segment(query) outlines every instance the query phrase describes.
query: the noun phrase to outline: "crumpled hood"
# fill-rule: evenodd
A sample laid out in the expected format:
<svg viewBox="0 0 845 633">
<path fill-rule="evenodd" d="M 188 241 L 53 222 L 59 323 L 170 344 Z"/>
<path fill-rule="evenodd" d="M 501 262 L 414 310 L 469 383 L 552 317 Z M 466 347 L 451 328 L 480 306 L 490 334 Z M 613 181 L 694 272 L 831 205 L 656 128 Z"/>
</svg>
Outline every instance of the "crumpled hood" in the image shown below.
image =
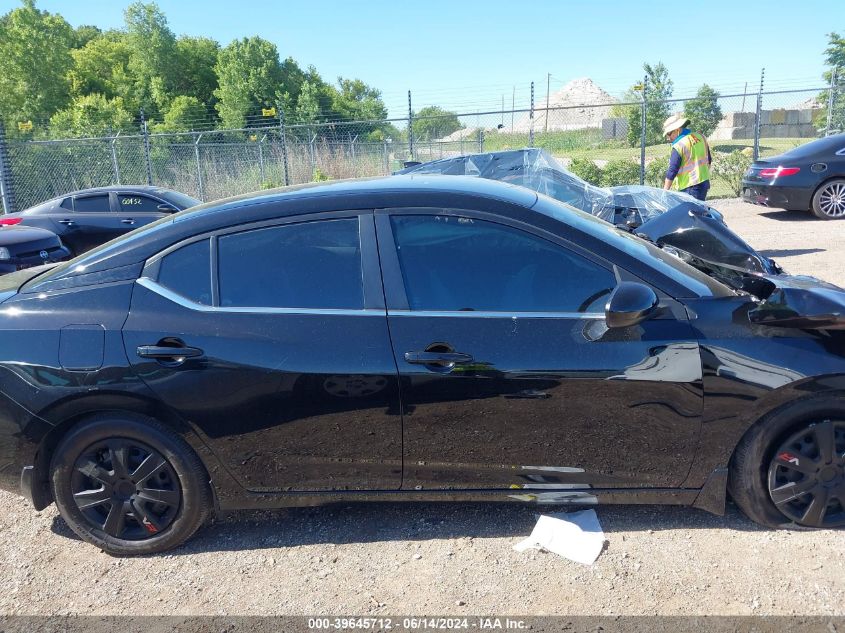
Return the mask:
<svg viewBox="0 0 845 633">
<path fill-rule="evenodd" d="M 809 276 L 778 275 L 780 276 L 762 275 L 757 280 L 758 286 L 753 293 L 760 297 L 765 297 L 756 308 L 749 311 L 748 316 L 751 322 L 755 324 L 807 329 L 845 329 L 845 289 Z"/>
<path fill-rule="evenodd" d="M 674 246 L 688 252 L 702 260 L 752 273 L 778 273 L 779 269 L 773 261 L 759 254 L 728 227 L 718 211 L 686 194 L 639 185 L 629 185 L 606 188 L 597 187 L 582 180 L 570 172 L 556 159 L 543 150 L 535 148 L 522 149 L 452 157 L 412 166 L 395 173 L 412 174 L 469 175 L 517 184 L 551 197 L 613 224 L 622 225 L 658 244 Z"/>
</svg>

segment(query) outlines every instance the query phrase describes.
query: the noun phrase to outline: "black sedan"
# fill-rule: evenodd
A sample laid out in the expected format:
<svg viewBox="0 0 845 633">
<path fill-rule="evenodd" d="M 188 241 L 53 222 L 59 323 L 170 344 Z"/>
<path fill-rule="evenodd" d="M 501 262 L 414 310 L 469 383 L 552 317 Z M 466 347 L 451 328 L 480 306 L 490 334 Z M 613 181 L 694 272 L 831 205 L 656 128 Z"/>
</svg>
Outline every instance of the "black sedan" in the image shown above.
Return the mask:
<svg viewBox="0 0 845 633">
<path fill-rule="evenodd" d="M 0 216 L 0 225 L 23 225 L 43 228 L 58 234 L 74 255 L 78 255 L 109 240 L 175 212 L 199 204 L 199 200 L 176 191 L 150 186 L 111 186 L 73 192 L 50 200 L 20 212 Z"/>
<path fill-rule="evenodd" d="M 745 291 L 729 286 L 639 237 L 528 189 L 476 178 L 412 176 L 311 185 L 229 199 L 175 214 L 61 265 L 13 273 L 0 281 L 0 487 L 22 490 L 38 510 L 55 501 L 65 521 L 82 538 L 115 555 L 160 552 L 188 539 L 214 511 L 366 500 L 503 500 L 576 505 L 604 503 L 677 504 L 723 513 L 727 489 L 749 517 L 767 526 L 833 527 L 845 524 L 845 291 L 810 278 L 756 275 Z"/>
<path fill-rule="evenodd" d="M 63 261 L 71 257 L 71 253 L 63 244 L 59 237 L 53 232 L 40 228 L 17 226 L 0 226 L 0 275 L 36 266 Z"/>
<path fill-rule="evenodd" d="M 769 207 L 799 211 L 810 211 L 820 219 L 845 219 L 845 134 L 838 134 L 807 143 L 780 155 L 755 161 L 744 175 L 742 183 L 744 200 L 751 203 Z"/>
</svg>

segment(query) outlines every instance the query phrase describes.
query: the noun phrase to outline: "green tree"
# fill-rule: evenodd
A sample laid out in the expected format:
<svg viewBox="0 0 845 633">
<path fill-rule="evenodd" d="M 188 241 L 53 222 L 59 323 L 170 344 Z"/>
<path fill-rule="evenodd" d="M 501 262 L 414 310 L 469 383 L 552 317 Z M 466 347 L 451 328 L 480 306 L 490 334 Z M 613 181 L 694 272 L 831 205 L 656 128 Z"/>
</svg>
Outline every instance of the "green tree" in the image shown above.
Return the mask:
<svg viewBox="0 0 845 633">
<path fill-rule="evenodd" d="M 129 4 L 124 13 L 128 44 L 130 52 L 129 69 L 134 79 L 133 100 L 146 110 L 148 118 L 155 117 L 159 111 L 164 111 L 174 94 L 177 65 L 177 48 L 175 36 L 169 27 L 165 16 L 155 3 L 146 4 L 140 1 Z"/>
<path fill-rule="evenodd" d="M 426 106 L 414 115 L 412 127 L 415 139 L 425 141 L 442 138 L 464 127 L 461 123 L 456 113 L 442 109 L 438 106 Z"/>
<path fill-rule="evenodd" d="M 99 94 L 93 94 L 76 98 L 66 109 L 56 112 L 50 119 L 50 131 L 53 138 L 88 136 L 101 136 L 129 130 L 133 127 L 134 116 L 124 108 L 123 100 L 119 97 L 110 100 Z"/>
<path fill-rule="evenodd" d="M 818 95 L 817 102 L 825 109 L 819 119 L 822 134 L 826 132 L 835 132 L 839 133 L 845 131 L 845 39 L 835 32 L 830 32 L 828 36 L 828 46 L 825 50 L 825 62 L 829 69 L 822 75 L 825 81 L 829 86 L 835 74 L 834 97 L 830 121 L 830 130 L 827 129 L 827 111 L 830 104 L 829 90 L 825 90 Z"/>
<path fill-rule="evenodd" d="M 704 83 L 697 92 L 695 98 L 686 102 L 684 112 L 685 116 L 690 119 L 690 129 L 707 137 L 713 132 L 724 116 L 718 102 L 719 93 Z"/>
<path fill-rule="evenodd" d="M 205 105 L 193 96 L 181 95 L 173 98 L 164 116 L 163 122 L 154 126 L 155 131 L 166 132 L 185 132 L 195 130 L 208 129 L 208 111 Z"/>
<path fill-rule="evenodd" d="M 103 34 L 101 29 L 93 25 L 80 25 L 74 29 L 72 48 L 81 48 L 91 41 Z"/>
<path fill-rule="evenodd" d="M 663 142 L 662 129 L 662 124 L 669 115 L 671 110 L 670 105 L 664 101 L 670 99 L 673 92 L 673 83 L 668 74 L 668 70 L 661 61 L 653 66 L 647 63 L 642 66 L 646 74 L 644 87 L 646 91 L 647 106 L 646 119 L 646 144 L 657 144 Z M 640 104 L 627 106 L 616 106 L 612 112 L 616 116 L 624 116 L 628 122 L 627 140 L 630 146 L 637 146 L 641 143 L 642 127 L 642 112 Z M 624 101 L 629 102 L 637 102 L 642 101 L 642 91 L 643 83 L 633 85 L 625 94 Z"/>
<path fill-rule="evenodd" d="M 66 76 L 73 63 L 70 50 L 74 40 L 74 31 L 61 16 L 38 10 L 33 0 L 23 0 L 23 6 L 15 9 L 0 17 L 0 117 L 8 121 L 45 120 L 55 111 L 64 107 L 69 101 L 68 81 Z"/>
<path fill-rule="evenodd" d="M 100 94 L 109 99 L 120 97 L 124 99 L 125 105 L 128 109 L 137 110 L 137 104 L 132 102 L 133 82 L 129 69 L 130 50 L 125 33 L 117 31 L 109 31 L 93 39 L 81 48 L 72 51 L 73 66 L 68 75 L 71 95 L 76 98 L 95 93 Z"/>
<path fill-rule="evenodd" d="M 175 94 L 194 97 L 201 103 L 207 106 L 212 106 L 217 102 L 214 93 L 218 86 L 215 68 L 220 48 L 219 44 L 214 40 L 202 37 L 180 37 L 176 43 L 177 60 L 174 87 Z"/>
<path fill-rule="evenodd" d="M 215 69 L 219 87 L 213 92 L 218 100 L 215 106 L 225 127 L 232 128 L 244 127 L 252 117 L 260 117 L 262 108 L 273 107 L 280 103 L 285 92 L 284 75 L 276 46 L 270 42 L 259 37 L 251 37 L 234 41 L 220 51 Z"/>
</svg>

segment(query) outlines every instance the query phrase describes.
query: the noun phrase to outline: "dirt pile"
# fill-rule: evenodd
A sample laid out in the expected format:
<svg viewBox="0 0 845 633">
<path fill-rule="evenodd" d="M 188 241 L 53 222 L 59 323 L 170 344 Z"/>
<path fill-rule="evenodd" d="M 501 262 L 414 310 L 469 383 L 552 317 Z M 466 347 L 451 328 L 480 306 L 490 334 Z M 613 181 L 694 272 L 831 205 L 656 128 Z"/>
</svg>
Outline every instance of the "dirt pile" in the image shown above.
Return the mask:
<svg viewBox="0 0 845 633">
<path fill-rule="evenodd" d="M 534 131 L 543 131 L 547 129 L 551 131 L 592 128 L 601 128 L 603 119 L 610 117 L 610 109 L 617 100 L 588 78 L 579 78 L 571 81 L 556 92 L 549 95 L 548 125 L 546 127 L 546 102 L 545 95 L 535 98 Z M 530 113 L 525 113 L 517 121 L 511 131 L 518 132 L 527 132 L 530 126 Z"/>
</svg>

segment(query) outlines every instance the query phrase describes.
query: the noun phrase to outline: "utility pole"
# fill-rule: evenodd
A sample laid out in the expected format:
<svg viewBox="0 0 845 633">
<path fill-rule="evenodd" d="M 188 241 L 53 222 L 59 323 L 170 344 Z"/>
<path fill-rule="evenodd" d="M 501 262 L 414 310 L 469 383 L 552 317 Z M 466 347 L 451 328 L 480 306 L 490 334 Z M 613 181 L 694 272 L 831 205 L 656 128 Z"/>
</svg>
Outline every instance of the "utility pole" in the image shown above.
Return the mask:
<svg viewBox="0 0 845 633">
<path fill-rule="evenodd" d="M 408 138 L 409 158 L 411 161 L 415 160 L 414 153 L 413 120 L 412 100 L 411 93 L 411 89 L 408 92 Z"/>
<path fill-rule="evenodd" d="M 512 99 L 512 103 L 511 120 L 512 118 L 511 125 L 511 132 L 515 131 L 514 130 L 514 122 L 515 100 L 515 85 L 513 86 Z"/>
<path fill-rule="evenodd" d="M 640 185 L 643 185 L 645 180 L 645 158 L 647 135 L 647 90 L 648 76 L 646 75 L 643 80 L 642 89 L 641 138 L 640 169 Z"/>
<path fill-rule="evenodd" d="M 764 67 L 761 71 L 760 85 L 757 97 L 754 136 L 753 159 L 756 160 L 759 158 L 759 148 L 762 106 L 762 98 L 764 83 L 765 69 Z"/>
<path fill-rule="evenodd" d="M 549 108 L 550 98 L 550 80 L 551 74 L 547 72 L 547 91 L 546 108 L 545 121 L 544 132 L 548 131 Z"/>
<path fill-rule="evenodd" d="M 834 67 L 831 72 L 831 78 L 829 88 L 826 126 L 825 133 L 825 137 L 831 133 L 832 117 L 833 109 L 835 101 L 837 67 Z"/>
<path fill-rule="evenodd" d="M 534 116 L 535 112 L 534 101 L 534 81 L 531 82 L 530 99 L 529 129 L 529 147 L 534 147 Z"/>
</svg>

